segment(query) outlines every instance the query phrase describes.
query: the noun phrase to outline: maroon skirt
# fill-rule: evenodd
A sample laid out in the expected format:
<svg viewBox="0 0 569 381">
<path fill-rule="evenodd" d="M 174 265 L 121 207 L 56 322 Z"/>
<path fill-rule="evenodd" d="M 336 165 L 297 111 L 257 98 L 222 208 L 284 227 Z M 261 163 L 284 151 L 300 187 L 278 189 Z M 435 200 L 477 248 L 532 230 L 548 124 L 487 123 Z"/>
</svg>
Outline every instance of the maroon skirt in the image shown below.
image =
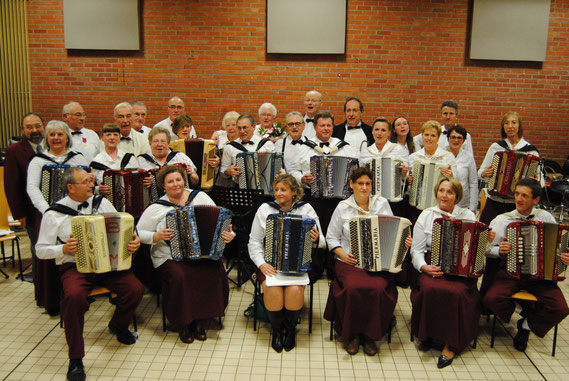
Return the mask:
<svg viewBox="0 0 569 381">
<path fill-rule="evenodd" d="M 362 334 L 374 340 L 380 340 L 387 332 L 391 322 L 398 296 L 398 292 L 390 273 L 382 272 L 369 272 L 346 264 L 340 261 L 335 261 L 336 279 L 332 282 L 323 318 L 334 322 L 334 328 L 342 341 L 346 341 L 356 334 Z"/>
<path fill-rule="evenodd" d="M 462 352 L 477 335 L 478 324 L 481 311 L 481 298 L 477 288 L 477 279 L 454 277 L 443 277 L 435 278 L 422 272 L 419 277 L 417 285 L 411 292 L 412 314 L 412 331 L 419 341 L 426 341 L 430 339 L 438 340 L 448 345 L 451 350 L 456 353 Z"/>
<path fill-rule="evenodd" d="M 189 325 L 191 321 L 223 316 L 228 303 L 229 287 L 224 267 L 222 262 L 204 259 L 188 262 L 176 262 L 172 260 L 168 260 L 157 268 L 160 274 L 164 306 L 167 318 L 174 326 Z"/>
</svg>

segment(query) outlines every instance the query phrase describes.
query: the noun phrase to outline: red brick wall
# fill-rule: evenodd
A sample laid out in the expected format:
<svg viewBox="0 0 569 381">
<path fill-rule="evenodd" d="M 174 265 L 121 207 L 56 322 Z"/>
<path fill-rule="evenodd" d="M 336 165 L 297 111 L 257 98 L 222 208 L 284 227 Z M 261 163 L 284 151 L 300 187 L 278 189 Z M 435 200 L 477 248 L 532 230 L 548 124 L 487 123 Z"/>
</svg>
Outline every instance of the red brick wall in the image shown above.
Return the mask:
<svg viewBox="0 0 569 381">
<path fill-rule="evenodd" d="M 446 99 L 456 100 L 460 106 L 460 121 L 473 135 L 477 161 L 481 161 L 489 144 L 499 138 L 499 123 L 504 112 L 514 109 L 522 114 L 526 138 L 540 149 L 543 155 L 561 162 L 569 153 L 569 1 L 552 0 L 548 39 L 547 60 L 543 64 L 482 61 L 472 61 L 468 58 L 471 9 L 468 1 L 435 0 L 427 1 L 389 1 L 365 0 L 348 2 L 347 51 L 345 56 L 267 55 L 265 51 L 266 0 L 230 1 L 142 0 L 143 49 L 139 52 L 69 52 L 64 48 L 63 13 L 62 1 L 30 0 L 28 4 L 29 37 L 34 109 L 49 119 L 59 117 L 62 104 L 75 99 L 83 104 L 88 115 L 87 126 L 96 129 L 112 119 L 113 105 L 124 100 L 144 100 L 149 107 L 148 126 L 166 117 L 166 101 L 175 94 L 183 98 L 200 136 L 206 137 L 219 126 L 223 114 L 231 109 L 256 115 L 259 104 L 268 101 L 275 103 L 280 121 L 287 112 L 296 109 L 302 111 L 304 92 L 315 87 L 324 94 L 324 108 L 331 110 L 339 120 L 343 120 L 342 106 L 345 96 L 359 96 L 365 104 L 364 120 L 369 122 L 376 116 L 406 115 L 416 134 L 425 120 L 439 118 L 439 104 Z M 505 15 L 504 22 L 516 22 Z"/>
</svg>

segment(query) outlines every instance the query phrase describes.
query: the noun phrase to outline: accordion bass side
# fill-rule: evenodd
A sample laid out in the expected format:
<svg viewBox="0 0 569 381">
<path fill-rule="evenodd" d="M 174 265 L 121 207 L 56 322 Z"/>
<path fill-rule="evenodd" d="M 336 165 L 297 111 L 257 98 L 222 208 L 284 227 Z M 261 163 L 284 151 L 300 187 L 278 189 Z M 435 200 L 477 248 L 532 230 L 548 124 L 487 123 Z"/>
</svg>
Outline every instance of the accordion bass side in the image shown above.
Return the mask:
<svg viewBox="0 0 569 381">
<path fill-rule="evenodd" d="M 266 224 L 265 251 L 265 261 L 272 266 L 279 272 L 284 273 L 294 274 L 307 273 L 311 268 L 312 242 L 310 238 L 310 231 L 316 224 L 315 220 L 297 215 L 272 214 L 267 217 Z"/>
<path fill-rule="evenodd" d="M 392 273 L 397 273 L 401 271 L 401 267 L 409 248 L 405 247 L 405 239 L 411 235 L 411 223 L 408 219 L 390 216 L 358 215 L 349 219 L 350 241 L 350 245 L 352 253 L 357 261 L 356 267 L 375 272 L 384 271 L 388 271 Z"/>
<path fill-rule="evenodd" d="M 449 164 L 445 163 L 419 159 L 414 161 L 412 170 L 413 180 L 410 195 L 410 205 L 414 206 L 418 209 L 423 210 L 437 204 L 436 196 L 434 189 L 439 179 L 443 177 L 440 171 L 442 169 L 448 168 Z"/>
<path fill-rule="evenodd" d="M 41 176 L 40 189 L 43 196 L 47 203 L 50 205 L 62 199 L 66 193 L 66 189 L 63 188 L 63 174 L 66 169 L 74 166 L 63 164 L 64 165 L 47 164 L 42 167 Z M 75 166 L 85 170 L 90 173 L 90 168 L 83 166 Z"/>
<path fill-rule="evenodd" d="M 315 180 L 311 185 L 311 196 L 317 198 L 346 198 L 350 196 L 352 192 L 349 186 L 349 177 L 353 169 L 359 167 L 359 162 L 357 158 L 353 158 L 337 156 L 326 155 L 322 156 L 312 156 L 310 159 L 310 170 Z"/>
<path fill-rule="evenodd" d="M 218 260 L 222 258 L 225 247 L 225 242 L 221 236 L 221 232 L 228 231 L 233 214 L 229 209 L 213 206 L 205 206 L 192 206 L 170 211 L 166 216 L 166 226 L 174 231 L 174 236 L 169 242 L 172 257 L 174 261 L 194 260 L 204 258 L 214 260 Z"/>
<path fill-rule="evenodd" d="M 111 271 L 121 271 L 131 269 L 132 256 L 128 251 L 128 243 L 132 240 L 132 236 L 134 231 L 134 219 L 129 213 L 111 213 L 113 214 L 91 215 L 84 215 L 76 216 L 71 219 L 71 228 L 73 236 L 79 241 L 78 248 L 75 255 L 77 271 L 84 273 L 103 273 Z"/>
<path fill-rule="evenodd" d="M 208 164 L 208 159 L 213 159 L 217 153 L 217 146 L 213 140 L 205 139 L 179 139 L 171 142 L 169 147 L 174 151 L 181 152 L 187 155 L 198 169 L 200 176 L 201 188 L 206 189 L 212 188 L 215 178 L 215 169 Z"/>
<path fill-rule="evenodd" d="M 148 176 L 148 171 L 137 169 L 114 170 L 110 169 L 104 171 L 102 183 L 111 187 L 111 193 L 105 197 L 111 202 L 117 211 L 131 214 L 138 217 L 151 202 L 151 196 L 150 189 L 143 184 L 143 179 Z"/>
<path fill-rule="evenodd" d="M 569 225 L 560 225 L 553 223 L 547 223 L 535 221 L 515 221 L 508 225 L 506 231 L 507 240 L 512 246 L 506 257 L 506 270 L 512 276 L 519 279 L 523 278 L 527 279 L 561 281 L 565 279 L 566 266 L 560 259 L 561 254 L 568 251 L 569 241 Z"/>
<path fill-rule="evenodd" d="M 265 195 L 271 195 L 273 191 L 272 185 L 275 178 L 283 168 L 283 155 L 279 153 L 247 152 L 242 152 L 237 154 L 236 159 L 236 165 L 242 171 L 238 178 L 239 189 L 262 189 Z"/>
<path fill-rule="evenodd" d="M 511 150 L 498 152 L 494 156 L 492 162 L 493 174 L 488 183 L 488 193 L 495 195 L 513 197 L 517 182 L 521 179 L 535 176 L 540 162 L 539 156 Z"/>
<path fill-rule="evenodd" d="M 368 163 L 366 165 L 370 170 L 372 174 L 372 196 L 377 194 L 387 199 L 388 201 L 395 202 L 401 201 L 403 198 L 404 178 L 399 167 L 404 163 L 402 159 L 396 158 L 385 157 L 383 158 L 374 158 Z"/>
<path fill-rule="evenodd" d="M 460 276 L 472 278 L 476 278 L 481 276 L 483 272 L 485 260 L 485 255 L 488 245 L 488 235 L 489 229 L 487 225 L 477 221 L 453 219 L 442 217 L 434 220 L 432 233 L 431 256 L 430 264 L 440 267 L 442 272 L 449 275 Z"/>
</svg>

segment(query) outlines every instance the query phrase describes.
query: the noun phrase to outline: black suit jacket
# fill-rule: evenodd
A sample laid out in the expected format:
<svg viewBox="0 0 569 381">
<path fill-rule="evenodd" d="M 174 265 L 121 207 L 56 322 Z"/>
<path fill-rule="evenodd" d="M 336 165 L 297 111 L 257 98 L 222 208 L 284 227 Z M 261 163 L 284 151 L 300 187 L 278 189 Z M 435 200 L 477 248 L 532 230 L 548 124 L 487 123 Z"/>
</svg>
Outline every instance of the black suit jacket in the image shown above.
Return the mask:
<svg viewBox="0 0 569 381">
<path fill-rule="evenodd" d="M 28 140 L 24 138 L 18 142 L 6 147 L 5 160 L 4 181 L 6 197 L 13 217 L 16 220 L 24 217 L 28 218 L 27 224 L 33 223 L 36 209 L 34 207 L 26 191 L 28 166 L 35 153 Z"/>
<path fill-rule="evenodd" d="M 334 125 L 332 136 L 342 140 L 344 140 L 346 132 L 346 121 L 344 121 L 344 122 L 335 126 Z M 372 133 L 372 128 L 371 126 L 366 124 L 362 121 L 361 126 L 362 130 L 366 136 L 367 137 L 368 145 L 374 143 L 374 139 Z"/>
</svg>

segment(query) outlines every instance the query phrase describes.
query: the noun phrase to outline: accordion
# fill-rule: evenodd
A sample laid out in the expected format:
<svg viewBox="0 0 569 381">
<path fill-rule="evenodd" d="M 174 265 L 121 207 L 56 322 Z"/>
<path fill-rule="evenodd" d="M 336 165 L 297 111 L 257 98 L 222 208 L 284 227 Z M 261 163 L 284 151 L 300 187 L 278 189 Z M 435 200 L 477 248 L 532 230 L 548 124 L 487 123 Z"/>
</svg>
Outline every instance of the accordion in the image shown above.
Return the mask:
<svg viewBox="0 0 569 381">
<path fill-rule="evenodd" d="M 134 218 L 127 213 L 111 213 L 113 214 L 90 215 L 82 215 L 76 216 L 71 219 L 71 229 L 73 237 L 78 240 L 78 247 L 75 256 L 77 270 L 82 273 L 103 273 L 111 271 L 120 271 L 130 269 L 131 265 L 132 257 L 128 250 L 128 244 L 132 239 L 134 228 Z"/>
<path fill-rule="evenodd" d="M 375 272 L 382 271 L 388 271 L 392 273 L 397 273 L 401 271 L 401 267 L 408 249 L 405 245 L 405 239 L 411 235 L 411 223 L 408 219 L 390 216 L 362 215 L 352 217 L 349 221 L 350 241 L 351 252 L 357 260 L 356 267 Z"/>
<path fill-rule="evenodd" d="M 508 225 L 506 231 L 507 240 L 512 246 L 510 251 L 506 256 L 506 270 L 511 276 L 518 278 L 560 281 L 564 280 L 566 267 L 560 259 L 561 254 L 568 251 L 569 239 L 569 225 L 560 225 L 553 223 L 547 223 L 535 221 L 515 221 Z"/>
<path fill-rule="evenodd" d="M 41 174 L 40 190 L 46 202 L 50 205 L 62 199 L 66 193 L 66 189 L 63 188 L 63 174 L 66 168 L 74 167 L 73 166 L 64 164 L 60 165 L 51 164 L 47 164 L 42 167 Z M 83 166 L 77 166 L 89 172 L 91 168 Z"/>
<path fill-rule="evenodd" d="M 414 206 L 418 209 L 423 210 L 429 207 L 437 205 L 436 195 L 434 189 L 439 179 L 443 177 L 440 171 L 442 169 L 448 168 L 449 164 L 445 163 L 418 159 L 413 164 L 412 172 L 413 178 L 410 195 L 410 205 Z"/>
<path fill-rule="evenodd" d="M 482 276 L 485 260 L 485 255 L 488 245 L 488 235 L 489 229 L 487 225 L 477 221 L 452 219 L 443 217 L 434 219 L 432 233 L 431 256 L 430 265 L 439 266 L 444 274 L 474 278 Z"/>
<path fill-rule="evenodd" d="M 141 215 L 144 210 L 151 202 L 150 191 L 143 183 L 143 179 L 148 176 L 148 171 L 137 169 L 132 169 L 114 170 L 110 169 L 103 172 L 103 184 L 111 187 L 111 193 L 105 197 L 111 202 L 117 211 L 121 212 L 125 212 L 137 217 Z"/>
<path fill-rule="evenodd" d="M 217 150 L 217 146 L 213 140 L 191 139 L 180 139 L 170 142 L 170 148 L 174 151 L 185 153 L 197 167 L 200 175 L 201 183 L 201 188 L 208 189 L 213 187 L 215 176 L 215 168 L 208 165 L 208 159 L 212 159 L 216 156 Z"/>
<path fill-rule="evenodd" d="M 191 206 L 173 210 L 168 212 L 166 216 L 166 226 L 174 231 L 174 237 L 170 239 L 169 244 L 173 260 L 177 261 L 192 260 L 205 258 L 214 260 L 218 260 L 222 258 L 225 247 L 225 242 L 221 236 L 221 231 L 228 231 L 233 213 L 228 209 L 220 207 L 200 205 L 202 206 Z"/>
<path fill-rule="evenodd" d="M 488 183 L 488 192 L 493 195 L 506 196 L 514 196 L 515 187 L 518 181 L 523 178 L 533 177 L 536 175 L 540 161 L 539 157 L 534 155 L 516 151 L 510 150 L 495 153 L 492 162 L 493 174 Z"/>
<path fill-rule="evenodd" d="M 273 183 L 274 179 L 279 173 L 283 167 L 283 157 L 281 153 L 244 152 L 236 154 L 236 165 L 242 171 L 238 178 L 239 189 L 262 189 L 265 195 L 271 195 L 273 191 Z"/>
<path fill-rule="evenodd" d="M 379 195 L 387 199 L 388 201 L 395 202 L 401 201 L 403 198 L 404 178 L 399 167 L 404 163 L 402 159 L 387 157 L 381 158 L 374 158 L 368 163 L 366 165 L 370 170 L 372 174 L 372 195 Z"/>
<path fill-rule="evenodd" d="M 359 167 L 359 162 L 357 158 L 353 158 L 337 156 L 326 155 L 324 156 L 312 156 L 310 159 L 310 170 L 315 180 L 311 185 L 311 196 L 317 198 L 340 198 L 344 199 L 350 196 L 352 192 L 349 186 L 349 177 L 353 169 Z"/>
<path fill-rule="evenodd" d="M 313 219 L 295 215 L 272 214 L 267 217 L 266 224 L 265 251 L 265 261 L 272 266 L 279 272 L 296 274 L 309 272 L 311 266 L 312 242 L 310 238 L 310 232 L 316 223 Z"/>
</svg>

